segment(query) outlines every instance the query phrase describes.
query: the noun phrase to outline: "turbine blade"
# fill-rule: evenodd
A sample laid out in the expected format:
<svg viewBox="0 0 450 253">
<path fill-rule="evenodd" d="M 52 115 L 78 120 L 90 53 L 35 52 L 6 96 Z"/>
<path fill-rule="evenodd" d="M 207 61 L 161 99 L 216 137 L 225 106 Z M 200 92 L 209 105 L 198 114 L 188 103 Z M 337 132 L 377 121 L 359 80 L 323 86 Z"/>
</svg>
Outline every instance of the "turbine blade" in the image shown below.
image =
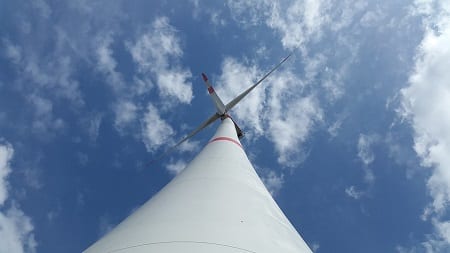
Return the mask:
<svg viewBox="0 0 450 253">
<path fill-rule="evenodd" d="M 220 115 L 226 114 L 225 113 L 226 111 L 225 106 L 222 101 L 218 96 L 213 87 L 209 81 L 208 78 L 205 73 L 202 73 L 202 78 L 208 90 L 208 92 L 213 101 L 214 105 L 215 105 L 217 113 Z"/>
<path fill-rule="evenodd" d="M 164 153 L 160 155 L 156 158 L 149 163 L 152 163 L 159 160 L 170 153 L 187 140 L 192 137 L 206 127 L 212 123 L 220 117 L 221 116 L 216 113 L 215 114 L 205 121 L 198 127 L 186 136 L 173 146 L 165 151 Z"/>
<path fill-rule="evenodd" d="M 237 104 L 249 93 L 264 80 L 273 72 L 281 66 L 292 54 L 292 53 L 286 57 L 272 69 L 267 73 L 258 81 L 249 88 L 243 92 L 226 105 L 226 111 L 228 111 L 234 107 Z"/>
<path fill-rule="evenodd" d="M 175 148 L 183 143 L 183 142 L 192 137 L 199 132 L 212 123 L 220 117 L 216 112 L 215 114 L 210 117 L 210 118 L 205 121 L 198 127 L 186 136 L 176 144 L 173 148 Z"/>
</svg>

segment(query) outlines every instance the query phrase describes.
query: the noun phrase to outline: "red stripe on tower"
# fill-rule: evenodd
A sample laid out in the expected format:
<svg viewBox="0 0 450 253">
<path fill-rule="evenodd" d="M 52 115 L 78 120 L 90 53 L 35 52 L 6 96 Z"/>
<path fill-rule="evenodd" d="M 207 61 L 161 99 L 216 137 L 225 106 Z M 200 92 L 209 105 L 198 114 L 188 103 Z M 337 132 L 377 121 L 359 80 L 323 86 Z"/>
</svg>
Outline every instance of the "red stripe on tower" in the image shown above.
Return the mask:
<svg viewBox="0 0 450 253">
<path fill-rule="evenodd" d="M 208 142 L 210 143 L 218 141 L 227 141 L 233 143 L 237 145 L 241 148 L 242 148 L 242 145 L 237 141 L 229 137 L 219 137 L 215 138 Z"/>
</svg>

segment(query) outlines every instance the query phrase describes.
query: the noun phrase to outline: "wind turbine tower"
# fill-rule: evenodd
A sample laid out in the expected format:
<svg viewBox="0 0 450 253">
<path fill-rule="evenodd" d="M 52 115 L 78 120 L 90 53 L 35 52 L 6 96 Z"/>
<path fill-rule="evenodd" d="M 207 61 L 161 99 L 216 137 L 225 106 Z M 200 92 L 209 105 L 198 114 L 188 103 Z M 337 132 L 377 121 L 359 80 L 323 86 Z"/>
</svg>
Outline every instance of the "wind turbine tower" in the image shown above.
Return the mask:
<svg viewBox="0 0 450 253">
<path fill-rule="evenodd" d="M 239 140 L 243 133 L 227 112 L 284 62 L 288 59 L 290 55 L 269 71 L 264 77 L 225 106 L 216 94 L 206 75 L 202 74 L 205 83 L 216 107 L 216 113 L 178 143 L 176 147 L 216 120 L 221 118 L 221 123 L 215 134 L 201 151 L 187 166 L 182 172 L 142 206 L 105 236 L 85 250 L 84 253 L 151 253 L 156 252 L 179 253 L 240 253 L 244 252 L 269 253 L 283 253 L 287 252 L 304 253 L 312 252 L 305 242 L 280 209 L 258 176 L 250 162 Z"/>
</svg>

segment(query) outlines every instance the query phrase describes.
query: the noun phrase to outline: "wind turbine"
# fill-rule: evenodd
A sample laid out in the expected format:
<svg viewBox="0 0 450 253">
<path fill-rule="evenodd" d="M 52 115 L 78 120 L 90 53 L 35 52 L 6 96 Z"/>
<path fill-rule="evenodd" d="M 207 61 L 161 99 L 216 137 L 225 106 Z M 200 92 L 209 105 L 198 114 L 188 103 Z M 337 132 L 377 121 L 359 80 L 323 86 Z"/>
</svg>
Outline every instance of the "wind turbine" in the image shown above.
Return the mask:
<svg viewBox="0 0 450 253">
<path fill-rule="evenodd" d="M 215 134 L 200 153 L 193 159 L 181 173 L 136 211 L 123 221 L 105 236 L 85 250 L 84 253 L 106 253 L 183 252 L 201 253 L 212 252 L 222 253 L 255 252 L 285 252 L 308 253 L 312 252 L 275 202 L 250 163 L 239 140 L 243 133 L 227 113 L 232 108 L 290 57 L 289 55 L 253 85 L 226 105 L 221 100 L 210 83 L 206 75 L 201 73 L 217 112 L 174 146 L 178 146 L 210 124 L 220 118 L 222 122 Z"/>
</svg>

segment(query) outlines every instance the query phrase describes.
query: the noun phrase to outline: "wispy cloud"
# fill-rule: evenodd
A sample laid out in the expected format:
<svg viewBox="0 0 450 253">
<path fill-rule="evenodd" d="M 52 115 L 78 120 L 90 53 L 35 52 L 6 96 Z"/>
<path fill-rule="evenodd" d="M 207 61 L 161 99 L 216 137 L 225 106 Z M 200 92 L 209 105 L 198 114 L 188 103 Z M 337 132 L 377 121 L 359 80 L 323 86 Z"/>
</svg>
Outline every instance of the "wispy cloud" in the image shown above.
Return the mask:
<svg viewBox="0 0 450 253">
<path fill-rule="evenodd" d="M 3 38 L 3 42 L 5 54 L 14 64 L 18 64 L 20 63 L 22 59 L 22 55 L 21 48 L 17 45 L 12 44 L 10 40 L 4 39 Z"/>
<path fill-rule="evenodd" d="M 103 115 L 99 113 L 92 115 L 87 121 L 87 131 L 89 138 L 91 141 L 92 142 L 96 142 L 97 139 L 99 134 L 101 123 L 102 123 Z"/>
<path fill-rule="evenodd" d="M 178 174 L 185 168 L 187 164 L 186 161 L 182 160 L 177 160 L 175 161 L 171 161 L 166 165 L 166 169 L 173 175 L 177 175 Z"/>
<path fill-rule="evenodd" d="M 247 65 L 243 61 L 239 62 L 236 58 L 226 57 L 222 63 L 222 72 L 217 81 L 217 91 L 220 97 L 223 99 L 224 103 L 228 103 L 230 101 L 254 83 L 254 81 L 262 75 L 262 71 L 255 66 Z M 232 115 L 241 120 L 243 126 L 252 128 L 252 133 L 256 135 L 261 135 L 263 130 L 262 126 L 262 122 L 264 114 L 264 103 L 266 95 L 265 90 L 266 85 L 260 85 L 257 89 L 253 90 L 251 95 L 249 95 L 238 104 L 232 112 Z M 250 118 L 249 115 L 253 115 Z"/>
<path fill-rule="evenodd" d="M 352 198 L 357 200 L 361 198 L 364 194 L 364 192 L 360 191 L 357 190 L 355 186 L 351 186 L 345 189 L 345 191 L 346 195 Z"/>
<path fill-rule="evenodd" d="M 49 18 L 52 13 L 52 9 L 51 8 L 47 3 L 45 0 L 36 0 L 32 2 L 32 6 L 37 10 L 39 15 L 44 18 Z"/>
<path fill-rule="evenodd" d="M 304 150 L 301 146 L 307 139 L 317 123 L 322 121 L 323 117 L 323 113 L 316 98 L 312 95 L 291 101 L 280 103 L 279 98 L 284 97 L 273 94 L 271 98 L 271 104 L 272 104 L 270 112 L 271 118 L 269 122 L 269 133 L 277 151 L 280 154 L 278 160 L 282 164 L 292 167 L 303 161 L 302 158 L 305 155 Z"/>
<path fill-rule="evenodd" d="M 276 196 L 283 186 L 285 181 L 284 180 L 284 174 L 282 173 L 277 173 L 273 170 L 269 170 L 269 172 L 264 175 L 262 175 L 261 179 L 268 190 L 271 194 L 271 195 Z"/>
<path fill-rule="evenodd" d="M 313 252 L 318 252 L 319 248 L 320 248 L 320 244 L 316 242 L 317 243 L 312 243 L 311 248 Z"/>
<path fill-rule="evenodd" d="M 372 146 L 376 140 L 376 136 L 370 135 L 360 134 L 358 140 L 357 146 L 358 150 L 358 156 L 364 165 L 368 166 L 369 165 L 375 160 L 375 155 L 372 149 Z"/>
<path fill-rule="evenodd" d="M 304 48 L 304 43 L 321 35 L 321 27 L 329 21 L 328 9 L 331 7 L 327 1 L 293 1 L 286 3 L 279 1 L 228 1 L 227 5 L 230 9 L 234 19 L 245 27 L 249 27 L 259 25 L 263 23 L 281 34 L 281 42 L 285 48 L 292 49 Z"/>
<path fill-rule="evenodd" d="M 149 104 L 142 120 L 142 135 L 143 141 L 146 147 L 149 152 L 153 152 L 157 150 L 161 146 L 167 144 L 169 139 L 174 133 L 174 131 L 170 125 L 166 121 L 162 119 L 157 108 L 153 105 Z"/>
<path fill-rule="evenodd" d="M 365 176 L 364 178 L 367 183 L 373 183 L 375 179 L 375 177 L 373 171 L 368 167 L 374 162 L 375 158 L 375 154 L 373 150 L 373 146 L 377 141 L 378 143 L 379 137 L 376 135 L 372 135 L 360 134 L 358 140 L 357 146 L 358 152 L 357 154 L 361 161 L 364 165 L 363 169 L 364 169 Z"/>
<path fill-rule="evenodd" d="M 281 42 L 284 48 L 292 50 L 296 49 L 300 49 L 305 57 L 307 54 L 307 44 L 312 41 L 317 41 L 322 38 L 325 29 L 336 31 L 340 30 L 350 25 L 354 16 L 364 10 L 367 5 L 364 1 L 336 1 L 322 0 L 318 1 L 312 0 L 303 1 L 299 0 L 293 1 L 272 1 L 245 0 L 241 1 L 228 1 L 227 5 L 231 11 L 232 17 L 244 27 L 252 27 L 264 24 L 271 28 L 280 34 L 281 38 Z"/>
<path fill-rule="evenodd" d="M 378 25 L 381 19 L 382 20 L 386 15 L 383 12 L 382 8 L 381 7 L 377 7 L 375 10 L 371 10 L 366 12 L 363 16 L 360 21 L 362 26 L 369 27 L 373 27 Z"/>
<path fill-rule="evenodd" d="M 168 17 L 158 17 L 153 22 L 150 27 L 137 37 L 136 41 L 132 42 L 127 42 L 126 45 L 132 57 L 138 68 L 141 75 L 146 76 L 146 79 L 154 80 L 158 87 L 161 97 L 173 98 L 182 103 L 190 103 L 193 97 L 192 90 L 192 86 L 190 79 L 192 75 L 190 71 L 182 67 L 178 62 L 183 54 L 177 32 L 174 27 L 170 25 Z"/>
<path fill-rule="evenodd" d="M 134 122 L 137 118 L 138 114 L 138 107 L 131 101 L 122 99 L 117 102 L 114 107 L 115 115 L 116 115 L 115 120 L 115 125 L 119 132 L 123 131 L 128 125 L 134 123 Z"/>
<path fill-rule="evenodd" d="M 95 53 L 97 63 L 96 65 L 99 71 L 106 75 L 107 79 L 107 83 L 117 92 L 123 92 L 124 86 L 125 84 L 121 73 L 117 71 L 117 63 L 113 56 L 113 50 L 110 48 L 113 42 L 113 38 L 111 34 L 105 34 L 97 36 Z"/>
<path fill-rule="evenodd" d="M 52 101 L 48 99 L 35 94 L 31 94 L 28 98 L 29 103 L 31 104 L 34 109 L 34 119 L 31 126 L 33 131 L 44 136 L 50 136 L 55 133 L 63 129 L 65 125 L 64 121 L 60 118 L 55 118 L 53 111 L 53 105 Z"/>
<path fill-rule="evenodd" d="M 125 80 L 124 75 L 120 70 L 115 55 L 114 42 L 114 33 L 106 32 L 97 36 L 94 43 L 96 64 L 97 70 L 105 75 L 107 82 L 113 90 L 115 98 L 111 107 L 115 114 L 114 124 L 117 130 L 123 135 L 130 134 L 135 137 L 142 138 L 148 151 L 153 152 L 159 147 L 168 143 L 167 137 L 171 136 L 174 132 L 171 126 L 159 116 L 163 111 L 171 108 L 178 103 L 190 103 L 193 97 L 190 71 L 182 66 L 180 62 L 183 52 L 180 40 L 177 35 L 177 30 L 171 26 L 168 17 L 156 17 L 150 25 L 139 28 L 135 39 L 127 40 L 124 44 L 126 52 L 130 54 L 132 61 L 136 64 L 137 70 L 131 74 L 132 80 Z M 153 104 L 147 105 L 141 97 L 155 92 L 157 87 L 159 98 L 157 106 Z"/>
<path fill-rule="evenodd" d="M 9 143 L 3 144 L 4 143 L 0 144 L 0 206 L 2 206 L 6 200 L 8 196 L 8 183 L 7 178 L 11 171 L 10 165 L 10 161 L 13 157 L 14 151 L 12 147 Z"/>
<path fill-rule="evenodd" d="M 327 1 L 319 1 L 310 0 L 306 1 L 295 1 L 287 6 L 281 6 L 282 4 L 278 3 L 273 5 L 273 11 L 268 22 L 269 26 L 278 30 L 283 35 L 281 40 L 284 46 L 289 49 L 302 48 L 307 41 L 319 38 L 322 34 L 322 27 L 330 21 L 330 18 L 328 12 L 332 5 Z"/>
<path fill-rule="evenodd" d="M 0 144 L 0 229 L 0 252 L 16 253 L 31 252 L 35 252 L 36 250 L 37 244 L 35 240 L 33 231 L 34 227 L 32 223 L 31 218 L 27 216 L 9 196 L 8 192 L 10 187 L 11 187 L 7 179 L 12 170 L 11 167 L 11 160 L 13 159 L 14 151 L 13 147 L 8 143 L 2 141 Z M 10 200 L 9 206 L 5 201 Z"/>
<path fill-rule="evenodd" d="M 100 215 L 98 228 L 99 236 L 103 236 L 105 235 L 112 230 L 115 226 L 114 222 L 112 222 L 110 215 L 106 214 L 105 214 L 101 216 Z"/>
<path fill-rule="evenodd" d="M 333 123 L 327 128 L 327 132 L 330 134 L 331 138 L 335 138 L 338 134 L 343 122 L 343 120 L 342 118 L 337 120 Z"/>
</svg>

